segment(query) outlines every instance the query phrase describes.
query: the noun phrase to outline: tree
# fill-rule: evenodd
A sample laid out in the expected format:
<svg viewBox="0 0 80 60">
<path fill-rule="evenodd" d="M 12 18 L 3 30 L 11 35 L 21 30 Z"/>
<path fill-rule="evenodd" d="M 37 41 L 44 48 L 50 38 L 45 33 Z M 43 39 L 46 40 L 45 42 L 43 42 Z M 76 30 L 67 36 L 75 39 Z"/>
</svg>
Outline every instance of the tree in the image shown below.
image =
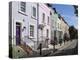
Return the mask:
<svg viewBox="0 0 80 60">
<path fill-rule="evenodd" d="M 77 17 L 78 15 L 78 6 L 77 5 L 73 5 L 74 9 L 74 13 Z"/>
<path fill-rule="evenodd" d="M 67 33 L 64 33 L 64 38 L 63 36 L 64 42 L 65 45 L 65 42 L 69 40 L 69 37 Z"/>
<path fill-rule="evenodd" d="M 75 39 L 78 39 L 78 30 L 76 28 L 75 33 Z"/>
<path fill-rule="evenodd" d="M 62 39 L 60 37 L 59 41 L 60 47 L 62 44 Z"/>
<path fill-rule="evenodd" d="M 69 29 L 70 38 L 71 40 L 74 39 L 78 38 L 78 31 L 74 26 L 70 26 Z"/>
<path fill-rule="evenodd" d="M 46 5 L 49 7 L 52 7 L 52 4 L 47 3 Z"/>
<path fill-rule="evenodd" d="M 51 40 L 51 45 L 53 45 L 53 53 L 55 50 L 55 46 L 57 43 L 57 37 L 53 37 L 55 38 Z"/>
</svg>

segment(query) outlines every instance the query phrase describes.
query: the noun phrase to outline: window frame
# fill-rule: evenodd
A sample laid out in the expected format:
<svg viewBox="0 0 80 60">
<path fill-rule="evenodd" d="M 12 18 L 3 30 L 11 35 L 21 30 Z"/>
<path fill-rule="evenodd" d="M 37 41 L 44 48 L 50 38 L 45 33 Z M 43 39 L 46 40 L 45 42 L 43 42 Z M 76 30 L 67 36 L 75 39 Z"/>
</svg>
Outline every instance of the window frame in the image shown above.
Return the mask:
<svg viewBox="0 0 80 60">
<path fill-rule="evenodd" d="M 47 18 L 47 23 L 49 26 L 50 20 L 49 22 L 50 19 L 48 15 Z"/>
<path fill-rule="evenodd" d="M 44 24 L 45 20 L 45 13 L 42 13 L 42 21 Z"/>
<path fill-rule="evenodd" d="M 35 19 L 37 15 L 37 12 L 36 7 L 32 6 L 32 15 Z"/>
<path fill-rule="evenodd" d="M 25 13 L 26 11 L 26 2 L 20 2 L 20 11 Z"/>
<path fill-rule="evenodd" d="M 30 32 L 29 30 L 30 34 L 29 32 L 30 37 L 34 37 L 34 25 L 30 25 Z"/>
<path fill-rule="evenodd" d="M 46 32 L 46 37 L 49 37 L 49 29 L 47 29 Z"/>
</svg>

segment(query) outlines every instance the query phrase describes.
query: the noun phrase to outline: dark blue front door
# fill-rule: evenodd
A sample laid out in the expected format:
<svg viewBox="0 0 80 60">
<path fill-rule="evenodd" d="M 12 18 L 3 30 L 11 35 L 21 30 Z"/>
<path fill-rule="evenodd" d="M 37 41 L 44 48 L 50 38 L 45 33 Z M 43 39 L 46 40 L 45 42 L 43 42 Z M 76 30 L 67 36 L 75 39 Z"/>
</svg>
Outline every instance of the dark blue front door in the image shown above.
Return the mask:
<svg viewBox="0 0 80 60">
<path fill-rule="evenodd" d="M 16 45 L 19 45 L 21 40 L 21 24 L 20 23 L 16 23 Z"/>
</svg>

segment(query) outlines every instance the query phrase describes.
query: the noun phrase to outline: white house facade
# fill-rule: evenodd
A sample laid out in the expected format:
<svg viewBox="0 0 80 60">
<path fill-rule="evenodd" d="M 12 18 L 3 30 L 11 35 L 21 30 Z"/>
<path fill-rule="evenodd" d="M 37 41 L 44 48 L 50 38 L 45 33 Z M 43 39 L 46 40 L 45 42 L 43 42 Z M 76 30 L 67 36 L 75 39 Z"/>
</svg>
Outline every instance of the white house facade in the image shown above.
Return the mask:
<svg viewBox="0 0 80 60">
<path fill-rule="evenodd" d="M 11 12 L 12 16 L 11 18 L 12 20 L 12 26 L 11 24 L 12 28 L 12 45 L 18 45 L 22 43 L 24 43 L 28 45 L 33 49 L 37 49 L 35 48 L 37 47 L 33 46 L 37 44 L 37 3 L 31 3 L 21 2 L 17 2 L 13 1 L 15 2 L 11 2 L 12 9 L 11 10 L 12 14 Z"/>
<path fill-rule="evenodd" d="M 20 2 L 16 2 L 14 1 L 9 3 L 12 4 L 9 6 L 11 6 L 10 10 L 11 8 L 10 17 L 11 15 L 10 19 L 11 21 L 9 22 L 13 24 L 9 25 L 12 27 L 12 34 L 10 36 L 12 37 L 11 44 L 12 42 L 12 46 L 17 46 L 21 44 L 23 44 L 27 45 L 34 50 L 38 50 L 37 49 L 41 43 L 43 47 L 44 48 L 48 47 L 49 43 L 50 45 L 51 35 L 51 30 L 50 23 L 51 25 L 50 14 L 50 10 L 46 4 L 40 3 L 32 3 Z"/>
<path fill-rule="evenodd" d="M 43 47 L 48 47 L 49 43 L 50 45 L 51 33 L 51 29 L 50 25 L 51 23 L 50 14 L 50 10 L 46 4 L 39 3 L 39 26 L 38 24 L 39 28 L 38 31 L 39 31 L 38 35 L 39 33 L 39 38 L 38 36 L 40 43 L 42 43 Z"/>
</svg>

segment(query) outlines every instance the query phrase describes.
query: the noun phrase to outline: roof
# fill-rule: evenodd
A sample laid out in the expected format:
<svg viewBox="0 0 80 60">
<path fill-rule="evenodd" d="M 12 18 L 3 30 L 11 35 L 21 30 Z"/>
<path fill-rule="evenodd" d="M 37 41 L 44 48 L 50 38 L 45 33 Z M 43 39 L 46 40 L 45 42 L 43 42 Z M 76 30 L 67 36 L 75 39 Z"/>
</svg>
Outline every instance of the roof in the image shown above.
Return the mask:
<svg viewBox="0 0 80 60">
<path fill-rule="evenodd" d="M 64 22 L 65 23 L 69 26 L 67 22 L 65 21 L 63 17 L 61 17 Z"/>
</svg>

